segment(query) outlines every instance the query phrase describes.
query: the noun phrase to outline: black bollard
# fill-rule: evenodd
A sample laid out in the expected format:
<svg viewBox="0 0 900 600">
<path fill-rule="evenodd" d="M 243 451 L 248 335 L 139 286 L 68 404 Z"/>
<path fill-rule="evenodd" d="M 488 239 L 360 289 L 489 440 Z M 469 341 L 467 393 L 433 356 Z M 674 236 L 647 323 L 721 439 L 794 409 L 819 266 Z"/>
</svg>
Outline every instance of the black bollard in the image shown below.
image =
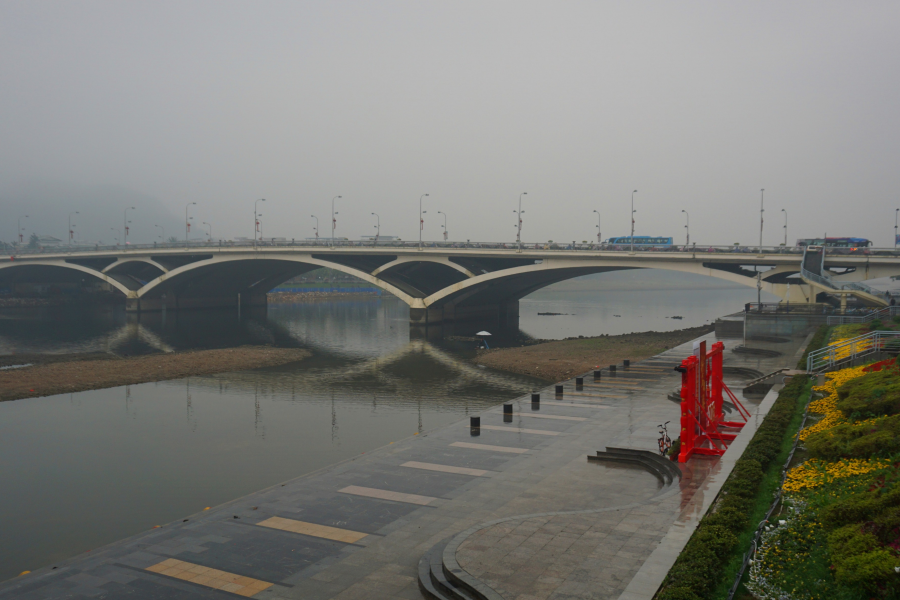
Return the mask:
<svg viewBox="0 0 900 600">
<path fill-rule="evenodd" d="M 503 407 L 503 413 L 506 414 L 512 414 L 513 412 L 513 405 L 511 404 L 504 404 Z"/>
<path fill-rule="evenodd" d="M 505 423 L 509 423 L 513 422 L 513 414 L 511 413 L 504 413 L 503 416 L 503 422 Z"/>
<path fill-rule="evenodd" d="M 623 362 L 624 367 L 630 367 L 630 361 L 629 359 L 625 359 Z"/>
<path fill-rule="evenodd" d="M 600 370 L 594 370 L 593 375 L 595 380 L 601 379 L 602 375 L 602 371 Z"/>
<path fill-rule="evenodd" d="M 615 365 L 610 365 L 609 368 L 610 373 L 615 373 L 617 368 L 617 366 Z"/>
<path fill-rule="evenodd" d="M 540 393 L 532 393 L 531 398 L 531 405 L 532 411 L 540 410 Z"/>
<path fill-rule="evenodd" d="M 473 428 L 479 428 L 480 426 L 480 416 L 471 416 L 470 419 L 470 426 Z"/>
<path fill-rule="evenodd" d="M 563 385 L 556 385 L 555 388 L 555 392 L 557 396 L 561 396 L 563 395 L 564 387 Z"/>
<path fill-rule="evenodd" d="M 576 378 L 575 382 L 577 386 L 581 386 L 584 384 L 584 380 L 583 377 L 576 377 Z"/>
<path fill-rule="evenodd" d="M 533 403 L 540 402 L 540 394 L 538 393 L 532 393 L 531 396 L 531 400 Z"/>
</svg>

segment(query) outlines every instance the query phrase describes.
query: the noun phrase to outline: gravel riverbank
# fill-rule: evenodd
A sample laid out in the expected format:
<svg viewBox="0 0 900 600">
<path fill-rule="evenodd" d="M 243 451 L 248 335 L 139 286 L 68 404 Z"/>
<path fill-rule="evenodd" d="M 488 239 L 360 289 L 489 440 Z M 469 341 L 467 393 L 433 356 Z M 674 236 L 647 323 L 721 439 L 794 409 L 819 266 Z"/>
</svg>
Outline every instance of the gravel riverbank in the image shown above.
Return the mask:
<svg viewBox="0 0 900 600">
<path fill-rule="evenodd" d="M 32 366 L 0 370 L 0 401 L 67 393 L 225 372 L 246 370 L 279 365 L 300 361 L 312 355 L 307 349 L 279 348 L 263 346 L 245 346 L 235 348 L 194 351 L 121 358 L 110 355 L 71 355 L 71 360 L 66 360 L 66 355 L 7 355 L 0 358 L 2 366 L 28 364 Z"/>
<path fill-rule="evenodd" d="M 474 361 L 479 364 L 498 369 L 537 377 L 549 381 L 558 382 L 597 368 L 619 363 L 624 359 L 635 361 L 644 359 L 713 331 L 714 325 L 710 325 L 667 332 L 648 332 L 551 341 L 520 347 L 481 350 Z"/>
</svg>

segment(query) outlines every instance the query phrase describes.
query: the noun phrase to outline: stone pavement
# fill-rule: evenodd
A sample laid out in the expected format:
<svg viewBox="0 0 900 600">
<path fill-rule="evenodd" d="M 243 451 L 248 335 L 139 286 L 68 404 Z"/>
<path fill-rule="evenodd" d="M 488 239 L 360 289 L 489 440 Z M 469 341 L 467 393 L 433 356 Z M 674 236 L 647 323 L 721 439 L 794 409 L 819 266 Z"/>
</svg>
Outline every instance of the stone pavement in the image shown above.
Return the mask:
<svg viewBox="0 0 900 600">
<path fill-rule="evenodd" d="M 481 414 L 482 428 L 473 431 L 465 421 L 398 442 L 350 460 L 0 584 L 0 598 L 220 598 L 240 596 L 268 600 L 278 598 L 422 598 L 418 585 L 419 560 L 433 548 L 441 548 L 444 565 L 489 597 L 523 600 L 542 598 L 617 598 L 628 588 L 629 598 L 650 597 L 645 592 L 686 539 L 685 524 L 701 516 L 729 472 L 734 460 L 699 458 L 688 464 L 681 479 L 668 486 L 650 472 L 625 465 L 588 462 L 585 457 L 607 446 L 656 449 L 657 423 L 671 421 L 677 432 L 678 406 L 665 398 L 681 381 L 672 368 L 692 351 L 690 342 L 611 375 L 606 369 L 599 383 L 588 377 L 580 390 L 567 381 L 561 398 L 550 387 L 541 391 L 541 403 L 533 406 L 528 396 L 514 401 L 514 417 L 506 419 L 499 407 Z M 783 356 L 767 357 L 726 352 L 726 364 L 767 372 L 794 364 L 803 339 L 786 344 L 754 344 L 781 352 Z M 667 548 L 661 559 L 657 547 Z"/>
</svg>

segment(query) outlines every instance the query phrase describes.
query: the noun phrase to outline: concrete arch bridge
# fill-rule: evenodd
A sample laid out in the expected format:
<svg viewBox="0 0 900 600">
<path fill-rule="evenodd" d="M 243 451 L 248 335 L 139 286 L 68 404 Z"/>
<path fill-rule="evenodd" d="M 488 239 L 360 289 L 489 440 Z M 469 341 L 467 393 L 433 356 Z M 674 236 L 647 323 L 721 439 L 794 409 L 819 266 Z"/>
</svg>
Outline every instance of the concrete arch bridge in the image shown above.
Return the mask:
<svg viewBox="0 0 900 600">
<path fill-rule="evenodd" d="M 756 288 L 758 272 L 762 289 L 792 303 L 814 303 L 817 290 L 801 277 L 802 254 L 782 251 L 755 253 L 680 251 L 637 251 L 532 249 L 517 251 L 512 249 L 373 247 L 243 247 L 213 246 L 180 248 L 145 248 L 23 255 L 0 260 L 0 288 L 22 283 L 46 283 L 100 280 L 123 295 L 129 312 L 265 305 L 267 292 L 286 280 L 323 266 L 349 274 L 391 293 L 409 305 L 411 324 L 434 324 L 447 321 L 475 319 L 497 320 L 508 325 L 518 316 L 518 300 L 543 287 L 578 276 L 627 269 L 663 269 L 710 276 Z M 851 282 L 900 274 L 900 257 L 872 255 L 828 255 L 821 264 L 834 282 Z"/>
</svg>

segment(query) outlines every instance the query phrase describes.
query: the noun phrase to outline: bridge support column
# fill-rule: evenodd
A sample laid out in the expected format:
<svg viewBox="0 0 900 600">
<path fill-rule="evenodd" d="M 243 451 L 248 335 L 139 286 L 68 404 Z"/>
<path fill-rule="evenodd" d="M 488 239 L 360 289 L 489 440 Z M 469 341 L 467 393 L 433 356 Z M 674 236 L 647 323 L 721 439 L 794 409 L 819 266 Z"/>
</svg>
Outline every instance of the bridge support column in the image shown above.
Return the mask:
<svg viewBox="0 0 900 600">
<path fill-rule="evenodd" d="M 519 321 L 519 307 L 518 300 L 501 304 L 469 306 L 458 306 L 447 304 L 442 307 L 416 308 L 410 308 L 410 324 L 414 326 L 426 326 L 452 322 L 470 321 L 490 323 L 495 323 L 502 328 L 517 328 Z"/>
</svg>

